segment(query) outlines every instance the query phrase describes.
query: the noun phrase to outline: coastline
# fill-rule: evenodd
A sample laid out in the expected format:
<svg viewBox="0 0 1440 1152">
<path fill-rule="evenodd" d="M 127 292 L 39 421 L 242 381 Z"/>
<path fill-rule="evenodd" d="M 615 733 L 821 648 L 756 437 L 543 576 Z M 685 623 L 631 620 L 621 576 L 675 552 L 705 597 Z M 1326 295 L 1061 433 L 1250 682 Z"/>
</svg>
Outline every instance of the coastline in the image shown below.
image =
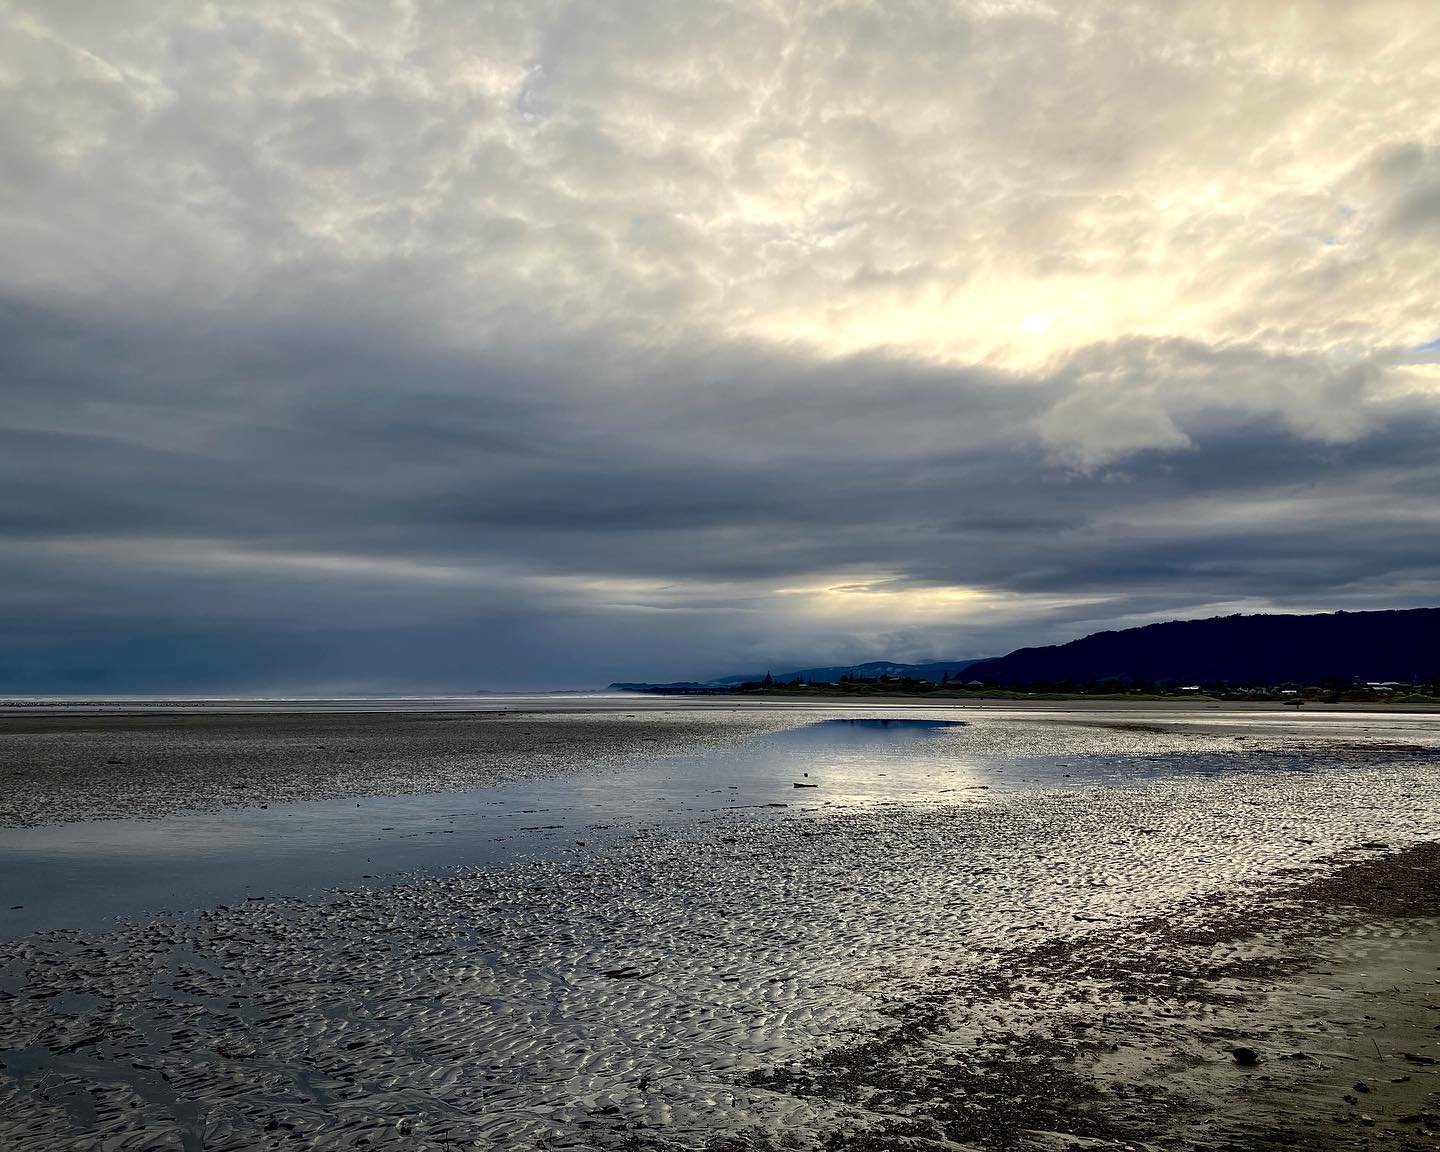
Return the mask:
<svg viewBox="0 0 1440 1152">
<path fill-rule="evenodd" d="M 632 698 L 504 699 L 426 708 L 304 709 L 299 701 L 273 712 L 253 703 L 245 708 L 155 705 L 140 711 L 90 707 L 0 711 L 0 828 L 124 818 L 149 819 L 174 814 L 337 799 L 451 793 L 733 745 L 819 719 L 838 717 L 970 716 L 992 724 L 1040 723 L 1056 729 L 1077 728 L 1216 736 L 1232 718 L 1238 725 L 1263 725 L 1267 738 L 1323 739 L 1358 714 L 1409 724 L 1412 736 L 1430 738 L 1434 710 L 1380 705 L 1353 705 L 1309 710 L 1203 701 L 974 701 L 960 704 L 923 697 L 788 699 L 641 696 Z"/>
<path fill-rule="evenodd" d="M 1016 697 L 782 692 L 759 695 L 638 692 L 587 695 L 399 698 L 371 697 L 278 699 L 267 697 L 244 698 L 66 699 L 0 699 L 0 722 L 31 717 L 112 717 L 242 715 L 424 716 L 429 715 L 526 716 L 598 712 L 689 712 L 753 710 L 771 708 L 938 708 L 1033 711 L 1099 711 L 1114 710 L 1198 712 L 1228 711 L 1266 713 L 1287 716 L 1317 713 L 1440 714 L 1440 702 L 1395 703 L 1376 701 L 1305 701 L 1301 708 L 1279 702 L 1183 697 L 1146 698 L 1051 694 Z"/>
<path fill-rule="evenodd" d="M 668 701 L 715 701 L 714 706 L 740 706 L 761 707 L 773 704 L 803 704 L 820 707 L 829 702 L 851 706 L 884 706 L 888 703 L 910 707 L 932 706 L 962 709 L 1044 711 L 1094 711 L 1117 710 L 1156 711 L 1220 711 L 1267 712 L 1276 714 L 1373 712 L 1379 714 L 1440 713 L 1440 702 L 1392 703 L 1377 701 L 1347 701 L 1325 702 L 1306 700 L 1301 707 L 1274 701 L 1233 700 L 1181 697 L 1146 698 L 1073 694 L 1035 694 L 1028 696 L 953 696 L 934 694 L 912 695 L 884 693 L 872 695 L 778 690 L 755 696 L 718 694 L 708 695 L 645 693 L 636 695 Z"/>
</svg>

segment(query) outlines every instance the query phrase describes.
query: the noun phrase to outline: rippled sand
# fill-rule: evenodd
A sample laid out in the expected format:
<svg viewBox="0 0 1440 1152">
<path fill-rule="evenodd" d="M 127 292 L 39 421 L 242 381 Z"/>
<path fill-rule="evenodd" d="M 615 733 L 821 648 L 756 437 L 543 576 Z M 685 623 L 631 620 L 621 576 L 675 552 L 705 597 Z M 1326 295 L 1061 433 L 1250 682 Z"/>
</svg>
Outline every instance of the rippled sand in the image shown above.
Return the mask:
<svg viewBox="0 0 1440 1152">
<path fill-rule="evenodd" d="M 1346 864 L 1440 838 L 1440 769 L 1432 753 L 1387 750 L 1384 734 L 1296 752 L 1292 733 L 1264 752 L 1236 751 L 1231 729 L 1196 736 L 1068 730 L 1042 737 L 996 727 L 995 747 L 1060 749 L 1152 773 L 1131 786 L 999 791 L 837 811 L 799 803 L 769 821 L 731 813 L 679 831 L 650 830 L 597 854 L 298 901 L 258 901 L 135 925 L 100 937 L 51 932 L 0 946 L 0 1147 L 19 1149 L 604 1147 L 936 1147 L 1046 1145 L 1027 1118 L 989 1104 L 989 1122 L 966 1127 L 952 1119 L 958 1091 L 977 1091 L 970 1064 L 939 1075 L 960 1052 L 1054 1020 L 1067 996 L 1123 1005 L 1142 994 L 1094 976 L 1095 958 L 1134 952 L 1139 980 L 1164 977 L 1158 958 L 1186 944 L 1156 926 L 1213 932 L 1216 919 L 1242 922 Z M 1276 969 L 1245 965 L 1280 952 L 1280 943 L 1236 938 L 1210 944 L 1227 980 L 1276 979 Z M 1216 1035 L 1194 1045 L 1195 1067 L 1231 1068 L 1228 1042 Z M 1052 1068 L 1068 1054 L 1006 1044 L 1019 1062 Z M 985 1081 L 1004 1103 L 1007 1082 L 1002 1060 Z M 1028 1005 L 1001 977 L 1032 981 Z M 1066 966 L 1065 949 L 1090 952 Z"/>
</svg>

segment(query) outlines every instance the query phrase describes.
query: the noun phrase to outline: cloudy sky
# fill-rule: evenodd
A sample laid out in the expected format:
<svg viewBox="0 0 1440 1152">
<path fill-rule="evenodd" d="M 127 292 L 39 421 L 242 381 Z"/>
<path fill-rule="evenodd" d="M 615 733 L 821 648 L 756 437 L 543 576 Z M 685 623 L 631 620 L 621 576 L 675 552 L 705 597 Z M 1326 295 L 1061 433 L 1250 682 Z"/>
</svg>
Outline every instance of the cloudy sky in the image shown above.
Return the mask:
<svg viewBox="0 0 1440 1152">
<path fill-rule="evenodd" d="M 1432 1 L 1105 2 L 385 0 L 0 0 L 0 690 L 23 691 L 406 689 L 587 685 L 877 658 L 966 657 L 1174 616 L 1440 604 L 1440 7 Z"/>
</svg>

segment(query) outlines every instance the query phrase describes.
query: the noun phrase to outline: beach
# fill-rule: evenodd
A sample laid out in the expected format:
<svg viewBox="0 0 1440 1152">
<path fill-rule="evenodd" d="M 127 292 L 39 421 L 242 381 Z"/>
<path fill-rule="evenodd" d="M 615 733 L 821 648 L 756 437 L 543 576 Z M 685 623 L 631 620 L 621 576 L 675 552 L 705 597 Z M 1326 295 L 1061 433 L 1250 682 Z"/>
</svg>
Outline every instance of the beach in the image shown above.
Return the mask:
<svg viewBox="0 0 1440 1152">
<path fill-rule="evenodd" d="M 181 811 L 349 797 L 458 791 L 525 778 L 571 773 L 620 760 L 676 753 L 747 738 L 792 723 L 781 711 L 684 710 L 648 707 L 648 700 L 604 708 L 564 709 L 547 700 L 544 709 L 259 711 L 211 705 L 178 712 L 121 706 L 84 710 L 14 709 L 0 721 L 0 827 L 110 818 L 150 817 Z"/>
<path fill-rule="evenodd" d="M 68 712 L 0 717 L 8 818 L 0 839 L 7 911 L 0 915 L 0 1145 L 15 1149 L 478 1148 L 1434 1148 L 1440 1131 L 1440 850 L 1440 726 L 1423 713 L 1316 714 L 1236 709 L 975 709 L 910 705 L 691 706 L 620 699 L 556 705 L 491 702 L 485 710 Z"/>
</svg>

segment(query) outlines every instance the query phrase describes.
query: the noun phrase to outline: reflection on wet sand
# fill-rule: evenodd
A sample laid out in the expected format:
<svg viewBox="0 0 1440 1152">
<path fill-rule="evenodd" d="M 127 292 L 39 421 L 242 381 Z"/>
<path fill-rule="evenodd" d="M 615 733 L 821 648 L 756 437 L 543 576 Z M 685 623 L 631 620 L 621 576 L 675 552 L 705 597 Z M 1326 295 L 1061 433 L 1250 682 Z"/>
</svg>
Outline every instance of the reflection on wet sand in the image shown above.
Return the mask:
<svg viewBox="0 0 1440 1152">
<path fill-rule="evenodd" d="M 1024 1013 L 998 986 L 977 1006 L 976 994 L 1005 973 L 1061 985 L 1065 949 L 1118 953 L 1162 922 L 1202 931 L 1221 906 L 1238 916 L 1335 873 L 1344 861 L 1368 861 L 1440 837 L 1437 757 L 1422 744 L 1402 751 L 1379 729 L 1335 744 L 1295 731 L 1130 732 L 972 718 L 969 726 L 815 725 L 765 739 L 762 754 L 694 757 L 633 768 L 596 786 L 632 811 L 620 834 L 595 844 L 566 824 L 551 852 L 490 859 L 448 872 L 424 866 L 403 880 L 348 884 L 306 899 L 263 895 L 103 930 L 33 932 L 0 947 L 0 1144 L 7 1148 L 340 1148 L 821 1146 L 902 1138 L 1007 1145 L 1029 1139 L 1014 1122 L 947 1126 L 942 1075 L 894 1076 L 852 1055 L 930 1012 L 905 1059 L 917 1068 L 943 1069 L 948 1045 L 974 1043 L 964 1019 Z M 798 801 L 792 784 L 806 772 L 821 786 Z M 1077 963 L 1074 988 L 1106 994 Z M 852 1060 L 849 1087 L 834 1078 L 839 1059 Z M 595 798 L 574 803 L 585 814 L 602 810 Z"/>
</svg>

